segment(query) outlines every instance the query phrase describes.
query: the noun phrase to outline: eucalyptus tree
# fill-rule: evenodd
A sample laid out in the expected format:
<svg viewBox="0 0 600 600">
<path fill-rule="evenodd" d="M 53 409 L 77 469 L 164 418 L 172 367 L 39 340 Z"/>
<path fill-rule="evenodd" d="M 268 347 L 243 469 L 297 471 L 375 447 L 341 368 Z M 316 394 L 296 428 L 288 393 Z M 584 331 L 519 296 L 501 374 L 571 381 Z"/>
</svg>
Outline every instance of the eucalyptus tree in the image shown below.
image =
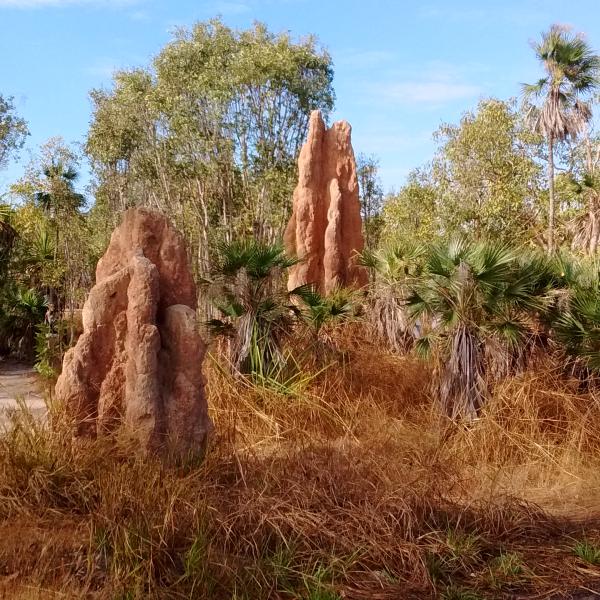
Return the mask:
<svg viewBox="0 0 600 600">
<path fill-rule="evenodd" d="M 400 242 L 414 245 L 425 244 L 439 239 L 442 234 L 442 224 L 440 218 L 439 196 L 437 184 L 429 167 L 420 168 L 409 173 L 405 185 L 396 193 L 390 193 L 385 197 L 381 213 L 382 225 L 380 240 L 381 245 L 393 247 Z"/>
<path fill-rule="evenodd" d="M 365 246 L 372 249 L 376 247 L 379 240 L 381 225 L 381 213 L 384 197 L 382 185 L 379 176 L 379 162 L 375 156 L 367 156 L 363 154 L 359 154 L 357 158 L 357 176 L 359 187 L 361 213 L 365 238 Z"/>
<path fill-rule="evenodd" d="M 330 56 L 311 37 L 296 43 L 288 34 L 272 34 L 261 23 L 246 31 L 235 31 L 216 19 L 177 31 L 173 40 L 164 47 L 149 66 L 115 74 L 112 89 L 92 91 L 94 110 L 86 147 L 97 179 L 97 201 L 109 207 L 108 214 L 133 204 L 153 205 L 165 211 L 173 218 L 188 240 L 198 272 L 208 274 L 216 258 L 212 250 L 219 242 L 250 235 L 269 242 L 279 238 L 288 218 L 296 172 L 296 157 L 307 131 L 309 112 L 318 108 L 327 115 L 333 106 L 332 69 Z"/>
<path fill-rule="evenodd" d="M 540 100 L 535 115 L 535 128 L 545 136 L 548 148 L 548 181 L 549 195 L 547 246 L 549 254 L 555 251 L 555 166 L 554 161 L 556 144 L 570 136 L 575 137 L 583 131 L 592 114 L 590 105 L 586 100 L 599 87 L 600 65 L 600 57 L 594 53 L 590 46 L 580 34 L 572 34 L 568 27 L 554 24 L 542 37 L 540 41 L 533 44 L 533 49 L 545 72 L 544 76 L 535 83 L 524 85 L 524 91 L 527 97 Z"/>
<path fill-rule="evenodd" d="M 505 242 L 534 244 L 537 238 L 540 206 L 543 189 L 537 157 L 539 136 L 532 135 L 514 101 L 506 102 L 495 99 L 488 99 L 480 102 L 475 111 L 466 112 L 457 124 L 444 124 L 433 134 L 438 147 L 431 162 L 410 174 L 406 184 L 395 194 L 388 196 L 382 211 L 383 224 L 382 237 L 385 244 L 394 245 L 400 240 L 415 243 L 429 243 L 466 234 L 480 240 L 493 239 Z"/>
<path fill-rule="evenodd" d="M 27 124 L 23 118 L 19 117 L 15 110 L 13 99 L 10 97 L 5 97 L 0 94 L 0 168 L 5 167 L 10 158 L 19 150 L 23 147 L 26 138 L 29 134 Z"/>
<path fill-rule="evenodd" d="M 458 125 L 443 124 L 433 136 L 441 146 L 432 163 L 431 174 L 436 186 L 437 208 L 446 238 L 467 234 L 479 240 L 492 239 L 514 244 L 530 241 L 536 226 L 536 217 L 541 189 L 540 170 L 535 158 L 535 142 L 525 124 L 514 101 L 505 102 L 493 98 L 479 102 L 476 111 L 464 113 Z"/>
</svg>

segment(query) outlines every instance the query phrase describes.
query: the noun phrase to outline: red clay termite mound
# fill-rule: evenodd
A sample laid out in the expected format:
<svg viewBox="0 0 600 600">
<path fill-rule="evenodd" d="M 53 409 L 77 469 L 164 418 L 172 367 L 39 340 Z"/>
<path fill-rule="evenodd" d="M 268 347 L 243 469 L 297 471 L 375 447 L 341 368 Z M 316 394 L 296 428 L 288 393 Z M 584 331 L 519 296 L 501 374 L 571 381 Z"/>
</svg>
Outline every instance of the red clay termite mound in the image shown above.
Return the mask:
<svg viewBox="0 0 600 600">
<path fill-rule="evenodd" d="M 199 452 L 211 427 L 204 390 L 204 381 L 201 369 L 205 348 L 196 326 L 196 291 L 182 238 L 161 212 L 136 207 L 125 212 L 121 225 L 113 232 L 108 249 L 97 265 L 95 286 L 91 290 L 83 309 L 83 332 L 74 348 L 66 353 L 61 374 L 56 385 L 56 395 L 74 419 L 76 436 L 94 436 L 119 429 L 131 435 L 143 451 L 167 453 L 172 456 L 181 457 Z"/>
<path fill-rule="evenodd" d="M 288 253 L 301 259 L 300 263 L 291 268 L 288 284 L 290 290 L 300 285 L 308 283 L 314 284 L 323 293 L 329 293 L 338 287 L 360 288 L 368 282 L 367 270 L 357 264 L 357 256 L 364 248 L 355 157 L 351 143 L 351 126 L 345 121 L 336 122 L 328 130 L 319 111 L 312 111 L 310 119 L 308 138 L 301 150 L 298 161 L 299 179 L 293 198 L 293 212 L 284 237 L 285 246 Z"/>
</svg>

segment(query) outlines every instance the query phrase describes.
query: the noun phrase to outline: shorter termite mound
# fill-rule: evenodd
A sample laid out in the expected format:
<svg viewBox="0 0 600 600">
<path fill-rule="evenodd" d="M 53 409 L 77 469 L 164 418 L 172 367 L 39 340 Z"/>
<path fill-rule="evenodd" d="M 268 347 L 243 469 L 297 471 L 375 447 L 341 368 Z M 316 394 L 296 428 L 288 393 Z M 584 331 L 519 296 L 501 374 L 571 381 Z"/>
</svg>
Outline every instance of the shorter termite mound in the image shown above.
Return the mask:
<svg viewBox="0 0 600 600">
<path fill-rule="evenodd" d="M 56 396 L 73 418 L 76 437 L 91 437 L 121 429 L 133 438 L 144 452 L 160 452 L 175 457 L 184 457 L 201 451 L 211 424 L 208 414 L 201 367 L 206 349 L 196 327 L 196 291 L 182 238 L 162 213 L 142 207 L 125 211 L 121 225 L 113 232 L 108 249 L 97 265 L 95 285 L 90 292 L 83 309 L 83 332 L 74 348 L 66 353 L 61 374 L 56 385 Z"/>
</svg>

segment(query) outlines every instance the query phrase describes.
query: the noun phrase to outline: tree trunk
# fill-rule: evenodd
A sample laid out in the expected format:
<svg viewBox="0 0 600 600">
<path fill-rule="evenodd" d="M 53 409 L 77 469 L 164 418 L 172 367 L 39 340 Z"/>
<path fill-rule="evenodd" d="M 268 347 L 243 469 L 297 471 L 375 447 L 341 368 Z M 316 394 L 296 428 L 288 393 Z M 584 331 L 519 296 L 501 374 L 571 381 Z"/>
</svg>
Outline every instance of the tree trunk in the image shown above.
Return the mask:
<svg viewBox="0 0 600 600">
<path fill-rule="evenodd" d="M 554 182 L 554 158 L 553 154 L 554 148 L 553 139 L 552 135 L 548 135 L 548 148 L 549 152 L 548 157 L 548 172 L 549 194 L 548 234 L 548 243 L 547 247 L 549 256 L 553 254 L 555 250 L 555 205 Z"/>
<path fill-rule="evenodd" d="M 587 250 L 589 255 L 591 256 L 595 254 L 598 246 L 598 242 L 600 235 L 600 225 L 598 217 L 598 199 L 595 193 L 591 191 L 589 202 L 590 234 L 589 244 Z"/>
</svg>

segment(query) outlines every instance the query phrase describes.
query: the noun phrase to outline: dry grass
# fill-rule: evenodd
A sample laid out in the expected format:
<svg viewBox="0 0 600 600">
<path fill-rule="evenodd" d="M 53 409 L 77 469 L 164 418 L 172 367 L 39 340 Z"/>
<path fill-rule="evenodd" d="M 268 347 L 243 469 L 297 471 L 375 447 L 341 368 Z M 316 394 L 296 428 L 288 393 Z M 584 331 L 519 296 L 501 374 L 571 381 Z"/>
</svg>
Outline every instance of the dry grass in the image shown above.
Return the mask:
<svg viewBox="0 0 600 600">
<path fill-rule="evenodd" d="M 60 423 L 52 429 L 34 425 L 24 414 L 16 418 L 14 430 L 0 441 L 0 595 L 9 598 L 304 598 L 309 600 L 427 598 L 558 598 L 579 586 L 598 589 L 600 569 L 572 551 L 578 541 L 600 547 L 600 403 L 593 393 L 583 394 L 549 367 L 500 384 L 481 419 L 466 427 L 452 424 L 440 417 L 425 391 L 430 372 L 419 361 L 387 355 L 369 345 L 358 330 L 341 341 L 345 353 L 297 395 L 286 396 L 234 381 L 213 363 L 208 364 L 209 401 L 217 430 L 203 464 L 176 468 L 137 458 L 119 440 L 101 440 L 75 449 Z"/>
</svg>

